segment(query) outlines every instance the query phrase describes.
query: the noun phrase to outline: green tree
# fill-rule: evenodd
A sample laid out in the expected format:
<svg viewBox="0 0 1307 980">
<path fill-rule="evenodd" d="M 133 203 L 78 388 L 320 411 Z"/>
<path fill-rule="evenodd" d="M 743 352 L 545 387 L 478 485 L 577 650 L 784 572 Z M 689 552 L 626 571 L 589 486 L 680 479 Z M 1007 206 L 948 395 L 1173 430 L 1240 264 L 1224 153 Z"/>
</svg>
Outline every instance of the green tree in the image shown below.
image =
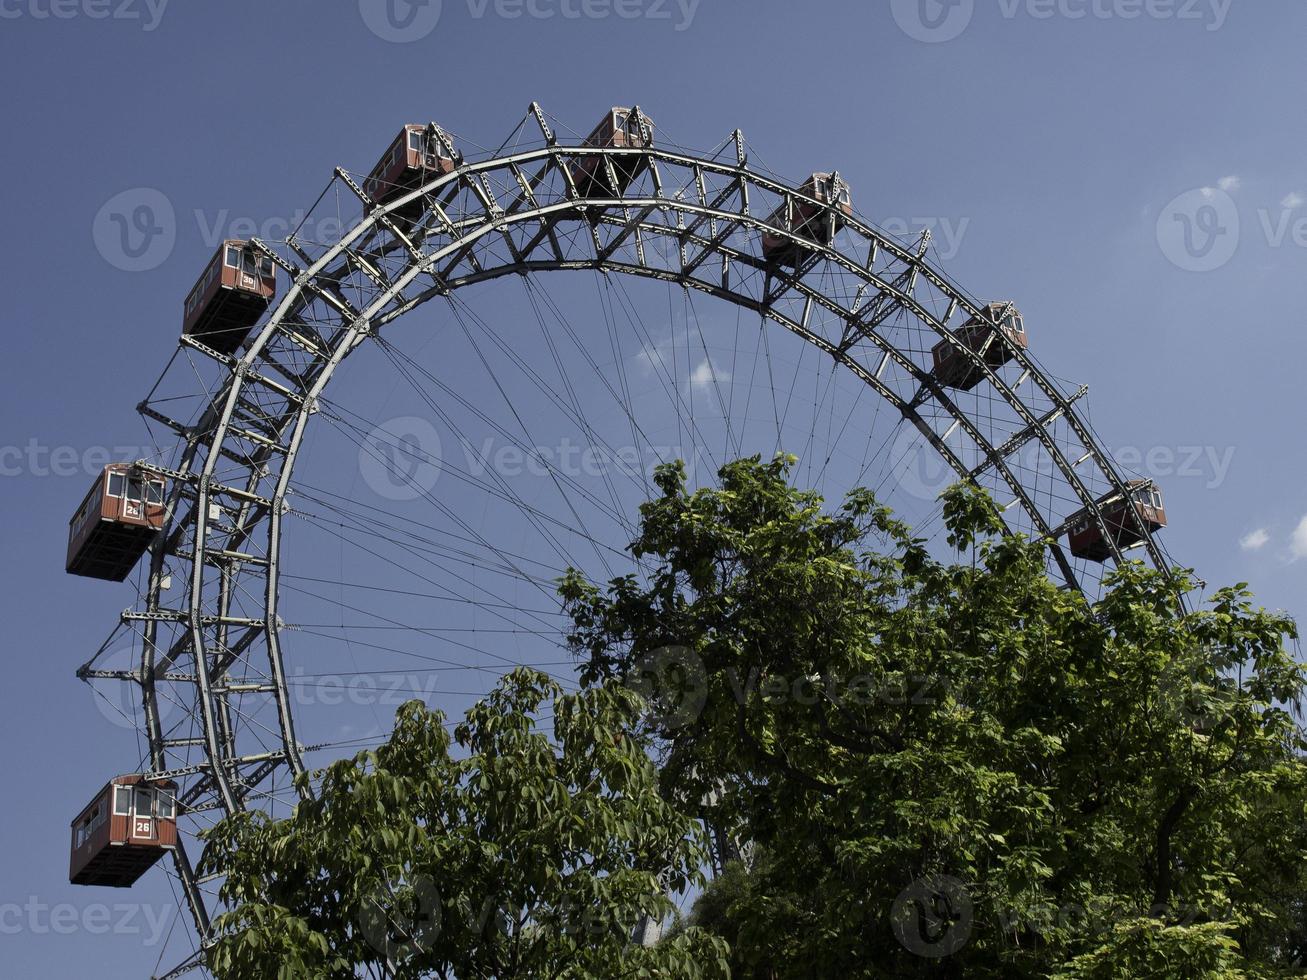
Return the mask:
<svg viewBox="0 0 1307 980">
<path fill-rule="evenodd" d="M 704 850 L 698 826 L 663 800 L 646 747 L 631 729 L 641 702 L 616 684 L 568 695 L 542 674 L 523 669 L 512 673 L 449 734 L 444 717 L 413 701 L 402 707 L 388 743 L 316 774 L 317 794 L 280 822 L 252 813 L 229 818 L 210 832 L 204 870 L 226 869 L 221 895 L 231 909 L 219 918 L 208 963 L 219 978 L 270 978 L 382 976 L 459 978 L 725 978 L 725 943 L 695 928 L 649 949 L 630 941 L 641 916 L 662 920 L 673 908 L 667 894 L 698 883 Z M 552 737 L 536 728 L 545 704 L 554 708 Z"/>
<path fill-rule="evenodd" d="M 659 497 L 645 504 L 632 552 L 645 571 L 600 586 L 570 572 L 561 589 L 575 624 L 570 639 L 591 684 L 625 677 L 658 704 L 646 727 L 659 735 L 664 792 L 678 807 L 733 831 L 753 853 L 704 894 L 693 921 L 729 939 L 736 977 L 991 976 L 1259 976 L 1291 971 L 1301 932 L 1307 792 L 1298 722 L 1305 674 L 1284 644 L 1297 635 L 1289 619 L 1254 607 L 1243 586 L 1217 591 L 1192 612 L 1180 603 L 1196 589 L 1189 575 L 1126 562 L 1109 576 L 1104 596 L 1094 604 L 1048 579 L 1045 542 L 1003 535 L 1000 513 L 982 492 L 959 485 L 943 495 L 943 513 L 954 560 L 940 561 L 865 490 L 855 491 L 832 513 L 818 495 L 789 485 L 790 458 L 737 460 L 721 469 L 717 486 L 691 492 L 679 463 L 658 470 Z"/>
</svg>

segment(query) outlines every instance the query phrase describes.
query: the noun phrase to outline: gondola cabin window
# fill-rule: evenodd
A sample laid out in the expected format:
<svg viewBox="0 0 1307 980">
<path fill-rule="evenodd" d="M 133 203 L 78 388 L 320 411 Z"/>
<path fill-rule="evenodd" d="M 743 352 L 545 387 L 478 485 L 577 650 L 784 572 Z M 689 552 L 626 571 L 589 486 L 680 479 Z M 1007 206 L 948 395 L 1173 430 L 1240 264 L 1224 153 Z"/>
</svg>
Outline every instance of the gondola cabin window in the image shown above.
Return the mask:
<svg viewBox="0 0 1307 980">
<path fill-rule="evenodd" d="M 75 839 L 75 846 L 80 848 L 107 819 L 105 805 L 101 803 L 94 806 L 93 810 L 82 821 L 76 830 Z"/>
</svg>

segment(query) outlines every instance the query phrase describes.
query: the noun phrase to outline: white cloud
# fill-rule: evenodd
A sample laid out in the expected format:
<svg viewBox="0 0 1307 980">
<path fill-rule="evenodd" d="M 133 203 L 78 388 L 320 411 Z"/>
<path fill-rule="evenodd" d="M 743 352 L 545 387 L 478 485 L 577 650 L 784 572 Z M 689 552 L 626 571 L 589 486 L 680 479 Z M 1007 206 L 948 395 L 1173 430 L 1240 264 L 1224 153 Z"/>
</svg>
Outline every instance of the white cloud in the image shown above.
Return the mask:
<svg viewBox="0 0 1307 980">
<path fill-rule="evenodd" d="M 695 367 L 691 375 L 691 384 L 701 387 L 714 382 L 720 384 L 730 381 L 730 373 L 714 367 L 706 358 Z"/>
<path fill-rule="evenodd" d="M 678 328 L 672 328 L 664 338 L 655 341 L 651 344 L 647 342 L 643 343 L 636 356 L 637 361 L 644 370 L 659 369 L 670 373 L 684 355 L 677 349 L 685 342 L 685 331 Z"/>
<path fill-rule="evenodd" d="M 1281 206 L 1287 209 L 1296 209 L 1302 206 L 1307 200 L 1301 193 L 1295 191 L 1290 193 L 1280 202 Z"/>
<path fill-rule="evenodd" d="M 642 368 L 647 370 L 662 366 L 667 362 L 663 352 L 663 345 L 651 346 L 644 343 L 636 355 L 636 359 Z"/>
<path fill-rule="evenodd" d="M 1289 544 L 1293 561 L 1307 556 L 1307 516 L 1304 516 L 1291 535 Z"/>
<path fill-rule="evenodd" d="M 1265 528 L 1258 528 L 1240 538 L 1239 544 L 1242 550 L 1247 551 L 1255 551 L 1260 549 L 1267 544 L 1270 538 L 1269 534 Z"/>
<path fill-rule="evenodd" d="M 1242 179 L 1237 176 L 1231 175 L 1220 178 L 1216 183 L 1216 186 L 1204 186 L 1199 190 L 1204 197 L 1210 198 L 1214 196 L 1219 192 L 1229 192 L 1237 190 L 1241 187 Z"/>
</svg>

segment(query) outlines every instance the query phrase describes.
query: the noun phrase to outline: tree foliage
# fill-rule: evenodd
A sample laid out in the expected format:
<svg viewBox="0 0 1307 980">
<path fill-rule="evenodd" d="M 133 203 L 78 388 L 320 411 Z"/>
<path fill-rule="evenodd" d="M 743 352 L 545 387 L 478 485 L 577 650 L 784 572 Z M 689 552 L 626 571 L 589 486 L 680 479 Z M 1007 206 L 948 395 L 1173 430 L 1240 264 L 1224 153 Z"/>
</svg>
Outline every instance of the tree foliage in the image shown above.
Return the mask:
<svg viewBox="0 0 1307 980">
<path fill-rule="evenodd" d="M 389 742 L 317 774 L 318 794 L 281 822 L 251 812 L 227 819 L 210 833 L 205 864 L 228 871 L 221 894 L 232 909 L 219 919 L 209 965 L 221 978 L 353 977 L 359 975 L 454 978 L 725 977 L 725 943 L 695 929 L 650 949 L 630 941 L 640 917 L 664 918 L 672 908 L 667 892 L 698 882 L 704 854 L 698 827 L 662 799 L 647 748 L 630 732 L 639 704 L 633 693 L 611 684 L 568 696 L 542 674 L 523 669 L 512 673 L 449 734 L 444 717 L 413 701 L 401 707 Z M 554 708 L 552 737 L 536 727 L 544 705 Z"/>
<path fill-rule="evenodd" d="M 406 704 L 388 744 L 313 776 L 316 795 L 279 823 L 251 814 L 228 819 L 211 833 L 206 867 L 228 869 L 211 962 L 220 977 L 348 977 L 363 971 L 402 977 L 643 977 L 784 980 L 817 977 L 1268 977 L 1292 974 L 1305 949 L 1306 745 L 1298 719 L 1306 675 L 1286 645 L 1297 637 L 1291 620 L 1256 607 L 1242 585 L 1198 599 L 1189 573 L 1121 564 L 1094 603 L 1047 577 L 1046 543 L 1005 534 L 1000 512 L 980 490 L 958 485 L 943 496 L 943 558 L 862 489 L 835 506 L 789 482 L 793 458 L 737 460 L 721 469 L 716 486 L 691 491 L 679 463 L 657 470 L 658 496 L 643 505 L 631 553 L 643 571 L 598 585 L 571 571 L 560 584 L 584 686 L 573 696 L 531 671 L 514 672 L 450 734 L 441 715 Z M 699 886 L 708 825 L 736 841 L 738 858 L 701 893 L 692 916 L 651 949 L 629 941 L 637 920 L 670 912 L 666 890 Z M 537 728 L 547 705 L 554 709 L 552 736 Z"/>
<path fill-rule="evenodd" d="M 736 976 L 1236 976 L 1286 971 L 1300 950 L 1307 790 L 1298 722 L 1305 675 L 1284 644 L 1297 633 L 1291 620 L 1255 607 L 1243 586 L 1217 591 L 1196 611 L 1180 604 L 1196 587 L 1188 575 L 1127 563 L 1111 573 L 1098 603 L 1057 586 L 1045 573 L 1045 543 L 1002 534 L 1001 516 L 983 492 L 960 485 L 944 494 L 943 513 L 955 560 L 940 561 L 866 491 L 856 491 L 831 513 L 817 494 L 789 486 L 790 458 L 728 463 L 716 486 L 691 492 L 679 463 L 659 469 L 660 496 L 644 505 L 632 552 L 647 570 L 598 586 L 571 572 L 562 588 L 576 626 L 570 639 L 592 684 L 628 676 L 692 711 L 657 711 L 668 798 L 752 844 L 752 860 L 710 889 L 695 920 L 730 940 Z"/>
</svg>

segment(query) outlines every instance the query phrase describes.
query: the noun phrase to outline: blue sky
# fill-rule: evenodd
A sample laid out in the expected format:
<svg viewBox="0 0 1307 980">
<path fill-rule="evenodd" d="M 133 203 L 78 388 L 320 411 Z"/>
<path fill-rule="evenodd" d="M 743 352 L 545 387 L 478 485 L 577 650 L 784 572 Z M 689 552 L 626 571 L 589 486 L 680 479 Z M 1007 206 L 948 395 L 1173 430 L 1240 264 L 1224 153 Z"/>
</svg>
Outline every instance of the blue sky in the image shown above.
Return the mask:
<svg viewBox="0 0 1307 980">
<path fill-rule="evenodd" d="M 799 181 L 811 171 L 838 168 L 853 185 L 857 209 L 892 232 L 932 227 L 943 268 L 973 293 L 1019 301 L 1041 362 L 1061 378 L 1089 384 L 1092 424 L 1128 467 L 1155 478 L 1167 493 L 1170 552 L 1214 585 L 1248 580 L 1264 604 L 1302 614 L 1307 550 L 1302 368 L 1307 350 L 1307 137 L 1302 100 L 1307 9 L 1291 0 L 994 0 L 793 3 L 713 0 L 455 0 L 386 12 L 383 2 L 191 4 L 118 0 L 0 0 L 0 67 L 7 95 L 0 109 L 9 175 L 3 187 L 6 334 L 0 468 L 4 510 L 7 683 L 0 688 L 5 781 L 22 788 L 0 865 L 0 943 L 6 975 L 139 977 L 185 953 L 168 877 L 156 870 L 129 893 L 70 888 L 66 883 L 68 822 L 108 776 L 136 765 L 137 740 L 73 675 L 136 598 L 131 588 L 63 576 L 66 524 L 101 457 L 141 456 L 152 444 L 134 409 L 173 352 L 181 301 L 220 238 L 253 226 L 267 236 L 315 198 L 336 165 L 365 172 L 403 122 L 436 119 L 468 143 L 496 147 L 534 101 L 583 134 L 607 106 L 640 102 L 675 143 L 709 149 L 739 126 L 766 167 Z M 115 247 L 111 212 L 145 188 L 172 213 L 168 244 L 139 262 Z M 337 397 L 371 420 L 420 415 L 373 359 L 344 381 Z M 324 433 L 308 472 L 347 496 L 368 482 L 356 450 Z M 669 338 L 692 317 L 715 317 L 714 357 L 722 356 L 727 316 L 707 305 L 663 317 Z M 519 292 L 481 297 L 485 317 L 528 315 Z M 371 731 L 390 707 L 360 704 L 336 733 Z M 414 344 L 415 358 L 471 358 L 440 339 Z M 489 655 L 475 684 L 439 683 L 451 696 L 482 691 L 496 659 Z M 584 289 L 559 286 L 559 305 L 582 304 Z M 333 708 L 320 694 L 305 715 Z"/>
</svg>

